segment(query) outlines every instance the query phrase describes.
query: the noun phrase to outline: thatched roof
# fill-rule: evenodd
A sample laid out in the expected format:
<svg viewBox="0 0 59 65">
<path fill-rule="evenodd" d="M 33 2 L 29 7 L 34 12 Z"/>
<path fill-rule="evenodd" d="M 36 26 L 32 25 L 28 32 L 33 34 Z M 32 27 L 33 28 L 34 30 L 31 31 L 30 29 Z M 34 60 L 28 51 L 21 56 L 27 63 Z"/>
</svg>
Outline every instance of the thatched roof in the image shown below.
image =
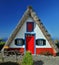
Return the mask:
<svg viewBox="0 0 59 65">
<path fill-rule="evenodd" d="M 22 18 L 19 22 L 15 29 L 7 41 L 5 45 L 8 45 L 8 47 L 13 40 L 22 26 L 24 23 L 28 18 L 30 16 L 39 27 L 46 38 L 52 47 L 53 49 L 54 47 L 54 51 L 58 51 L 57 47 L 56 46 L 53 41 L 52 42 L 51 36 L 46 29 L 41 21 L 38 17 L 35 12 L 32 8 L 30 5 L 25 12 Z"/>
</svg>

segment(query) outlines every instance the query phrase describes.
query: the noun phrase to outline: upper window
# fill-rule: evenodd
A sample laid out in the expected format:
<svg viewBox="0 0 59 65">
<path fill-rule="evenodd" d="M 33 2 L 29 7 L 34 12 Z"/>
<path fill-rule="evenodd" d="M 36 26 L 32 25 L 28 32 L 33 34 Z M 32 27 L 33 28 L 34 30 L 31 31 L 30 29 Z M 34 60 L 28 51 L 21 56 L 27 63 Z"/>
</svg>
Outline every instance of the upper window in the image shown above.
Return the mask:
<svg viewBox="0 0 59 65">
<path fill-rule="evenodd" d="M 20 46 L 24 45 L 24 39 L 15 39 L 15 45 Z"/>
<path fill-rule="evenodd" d="M 37 39 L 36 41 L 36 45 L 41 46 L 42 46 L 46 45 L 46 40 L 44 39 Z"/>
<path fill-rule="evenodd" d="M 32 32 L 34 29 L 34 22 L 27 22 L 27 32 Z"/>
</svg>

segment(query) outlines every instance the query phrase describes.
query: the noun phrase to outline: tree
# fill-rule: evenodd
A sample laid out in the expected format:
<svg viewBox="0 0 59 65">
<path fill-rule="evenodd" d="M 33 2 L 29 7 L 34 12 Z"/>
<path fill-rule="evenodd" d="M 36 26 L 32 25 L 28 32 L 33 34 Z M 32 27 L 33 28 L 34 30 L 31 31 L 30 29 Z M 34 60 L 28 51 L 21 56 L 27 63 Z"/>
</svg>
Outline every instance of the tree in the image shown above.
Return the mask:
<svg viewBox="0 0 59 65">
<path fill-rule="evenodd" d="M 56 43 L 54 44 L 59 43 L 59 40 L 57 39 L 53 41 Z"/>
<path fill-rule="evenodd" d="M 4 39 L 0 38 L 0 42 L 2 42 L 2 40 Z"/>
<path fill-rule="evenodd" d="M 1 50 L 5 43 L 1 37 L 0 40 L 0 50 Z"/>
<path fill-rule="evenodd" d="M 54 41 L 54 42 L 59 49 L 59 40 L 57 39 L 55 40 Z"/>
</svg>

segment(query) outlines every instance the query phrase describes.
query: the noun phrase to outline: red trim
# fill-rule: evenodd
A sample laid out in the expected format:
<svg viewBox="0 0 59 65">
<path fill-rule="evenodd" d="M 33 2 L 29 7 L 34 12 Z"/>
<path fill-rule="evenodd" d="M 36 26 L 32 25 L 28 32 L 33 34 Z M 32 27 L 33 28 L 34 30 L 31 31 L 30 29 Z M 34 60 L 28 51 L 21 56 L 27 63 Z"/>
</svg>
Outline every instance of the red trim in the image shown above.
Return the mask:
<svg viewBox="0 0 59 65">
<path fill-rule="evenodd" d="M 56 56 L 56 54 L 53 48 L 36 48 L 36 54 L 46 54 L 44 53 L 48 52 L 53 55 Z"/>
<path fill-rule="evenodd" d="M 47 52 L 48 52 L 54 56 L 56 56 L 56 53 L 53 48 L 36 48 L 36 54 L 43 54 Z M 24 53 L 24 48 L 10 48 L 7 50 L 17 50 L 22 53 Z"/>
</svg>

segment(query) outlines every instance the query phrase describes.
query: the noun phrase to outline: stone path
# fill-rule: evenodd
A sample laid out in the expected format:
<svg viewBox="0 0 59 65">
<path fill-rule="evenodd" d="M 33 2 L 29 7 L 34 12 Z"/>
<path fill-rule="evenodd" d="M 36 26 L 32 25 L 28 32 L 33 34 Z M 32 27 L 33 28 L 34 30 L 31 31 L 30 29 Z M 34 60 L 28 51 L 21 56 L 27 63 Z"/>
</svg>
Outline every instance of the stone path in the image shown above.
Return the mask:
<svg viewBox="0 0 59 65">
<path fill-rule="evenodd" d="M 33 56 L 33 58 L 34 62 L 35 60 L 34 65 L 59 65 L 59 57 L 57 56 L 58 57 L 48 56 Z"/>
</svg>

